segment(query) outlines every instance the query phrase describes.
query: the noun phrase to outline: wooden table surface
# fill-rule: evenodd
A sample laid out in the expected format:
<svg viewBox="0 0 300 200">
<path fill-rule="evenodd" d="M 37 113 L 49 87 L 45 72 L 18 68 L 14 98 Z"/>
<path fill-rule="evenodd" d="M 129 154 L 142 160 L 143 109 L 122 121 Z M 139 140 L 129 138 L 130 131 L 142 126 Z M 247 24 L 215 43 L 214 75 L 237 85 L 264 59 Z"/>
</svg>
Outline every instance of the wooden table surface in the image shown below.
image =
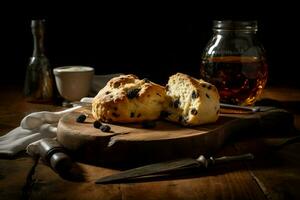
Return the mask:
<svg viewBox="0 0 300 200">
<path fill-rule="evenodd" d="M 0 159 L 0 199 L 73 199 L 115 199 L 141 199 L 145 200 L 150 199 L 270 199 L 300 199 L 300 143 L 293 143 L 275 150 L 274 145 L 298 134 L 298 131 L 282 130 L 250 134 L 230 140 L 215 156 L 228 155 L 233 155 L 250 152 L 254 153 L 256 157 L 253 161 L 226 164 L 204 172 L 190 173 L 156 179 L 148 179 L 136 182 L 118 184 L 96 185 L 93 181 L 98 178 L 117 172 L 119 170 L 78 163 L 84 175 L 86 181 L 75 181 L 63 179 L 41 162 L 37 166 L 34 178 L 34 182 L 27 191 L 27 196 L 21 193 L 25 184 L 27 175 L 34 162 L 31 158 L 23 153 L 12 159 Z M 33 104 L 27 103 L 23 100 L 20 87 L 10 86 L 0 86 L 1 95 L 0 102 L 0 136 L 19 125 L 21 119 L 26 115 L 35 111 L 47 110 L 54 111 L 63 109 L 62 107 L 50 105 Z M 295 120 L 295 128 L 300 130 L 300 90 L 296 89 L 274 87 L 265 89 L 263 97 L 269 99 L 268 101 L 280 105 L 294 114 Z"/>
</svg>

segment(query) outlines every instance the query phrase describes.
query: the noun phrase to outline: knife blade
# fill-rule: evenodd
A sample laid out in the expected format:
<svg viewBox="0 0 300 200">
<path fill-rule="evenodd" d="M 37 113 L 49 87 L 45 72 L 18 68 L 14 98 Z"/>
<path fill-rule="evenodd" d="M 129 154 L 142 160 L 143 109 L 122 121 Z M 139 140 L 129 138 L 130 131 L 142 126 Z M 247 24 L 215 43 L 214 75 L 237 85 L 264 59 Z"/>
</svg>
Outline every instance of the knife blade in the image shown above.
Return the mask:
<svg viewBox="0 0 300 200">
<path fill-rule="evenodd" d="M 202 167 L 205 168 L 209 168 L 210 166 L 228 162 L 235 161 L 250 160 L 254 158 L 253 154 L 249 153 L 235 156 L 225 156 L 217 158 L 211 157 L 207 159 L 202 155 L 196 159 L 190 158 L 186 158 L 182 159 L 151 164 L 131 169 L 115 174 L 103 177 L 95 181 L 96 184 L 110 183 L 116 181 L 127 180 L 140 177 L 162 173 L 171 172 L 174 170 L 189 168 L 198 168 Z"/>
<path fill-rule="evenodd" d="M 253 113 L 261 111 L 260 107 L 256 106 L 244 106 L 234 105 L 230 104 L 220 103 L 220 107 L 222 108 L 229 109 L 241 110 L 246 111 L 253 112 Z"/>
<path fill-rule="evenodd" d="M 259 106 L 244 106 L 234 105 L 230 104 L 220 103 L 220 107 L 224 109 L 228 109 L 240 111 L 246 113 L 254 113 L 262 111 L 264 111 L 263 107 Z M 75 101 L 68 103 L 74 106 L 78 106 L 79 105 L 86 108 L 91 109 L 92 103 L 90 102 L 86 102 Z M 221 112 L 224 111 L 224 113 L 230 113 L 229 111 L 225 111 L 221 109 Z"/>
</svg>

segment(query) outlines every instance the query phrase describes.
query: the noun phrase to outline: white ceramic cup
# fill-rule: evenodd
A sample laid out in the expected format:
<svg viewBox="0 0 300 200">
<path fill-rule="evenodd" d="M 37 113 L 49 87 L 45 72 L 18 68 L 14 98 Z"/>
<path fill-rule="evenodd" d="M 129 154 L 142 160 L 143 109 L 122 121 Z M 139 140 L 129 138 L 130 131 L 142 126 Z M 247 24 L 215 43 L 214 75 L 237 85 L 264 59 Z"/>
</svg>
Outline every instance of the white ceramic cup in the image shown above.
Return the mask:
<svg viewBox="0 0 300 200">
<path fill-rule="evenodd" d="M 84 97 L 88 95 L 91 88 L 92 81 L 94 73 L 94 68 L 86 66 L 65 66 L 61 67 L 58 67 L 53 69 L 53 71 L 57 88 L 61 96 L 65 99 L 69 101 L 77 101 Z"/>
</svg>

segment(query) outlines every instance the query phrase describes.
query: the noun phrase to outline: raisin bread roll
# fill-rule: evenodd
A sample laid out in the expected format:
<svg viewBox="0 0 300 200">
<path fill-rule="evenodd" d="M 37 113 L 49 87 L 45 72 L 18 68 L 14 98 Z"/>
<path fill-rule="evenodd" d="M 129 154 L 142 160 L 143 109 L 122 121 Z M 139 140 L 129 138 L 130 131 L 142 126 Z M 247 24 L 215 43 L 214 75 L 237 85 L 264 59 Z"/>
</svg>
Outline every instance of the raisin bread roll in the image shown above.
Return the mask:
<svg viewBox="0 0 300 200">
<path fill-rule="evenodd" d="M 220 106 L 219 99 L 219 95 L 217 90 L 215 86 L 202 80 L 198 80 L 187 75 L 181 73 L 177 73 L 169 78 L 168 83 L 166 87 L 167 95 L 167 104 L 166 110 L 168 115 L 166 119 L 175 122 L 177 122 L 185 126 L 191 126 L 214 122 L 218 119 L 219 110 Z"/>
<path fill-rule="evenodd" d="M 111 79 L 103 89 L 101 89 L 94 99 L 92 103 L 92 113 L 95 119 L 105 122 L 128 123 L 135 122 L 139 122 L 158 119 L 164 104 L 166 95 L 164 87 L 154 83 L 146 79 L 140 80 L 134 75 L 123 75 Z"/>
</svg>

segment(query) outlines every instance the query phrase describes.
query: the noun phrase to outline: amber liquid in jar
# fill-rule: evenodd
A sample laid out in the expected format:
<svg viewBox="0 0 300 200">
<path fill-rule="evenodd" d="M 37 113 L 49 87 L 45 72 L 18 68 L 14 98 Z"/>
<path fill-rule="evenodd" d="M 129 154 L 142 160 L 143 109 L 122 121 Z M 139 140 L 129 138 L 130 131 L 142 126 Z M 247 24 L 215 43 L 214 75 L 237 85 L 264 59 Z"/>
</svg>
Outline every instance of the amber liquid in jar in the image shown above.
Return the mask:
<svg viewBox="0 0 300 200">
<path fill-rule="evenodd" d="M 215 57 L 203 59 L 201 66 L 201 75 L 203 79 L 215 85 L 218 89 L 219 94 L 221 102 L 226 103 L 240 105 L 253 105 L 254 103 L 261 94 L 264 87 L 267 81 L 268 73 L 268 67 L 264 58 L 240 56 L 226 56 L 224 57 Z"/>
</svg>

